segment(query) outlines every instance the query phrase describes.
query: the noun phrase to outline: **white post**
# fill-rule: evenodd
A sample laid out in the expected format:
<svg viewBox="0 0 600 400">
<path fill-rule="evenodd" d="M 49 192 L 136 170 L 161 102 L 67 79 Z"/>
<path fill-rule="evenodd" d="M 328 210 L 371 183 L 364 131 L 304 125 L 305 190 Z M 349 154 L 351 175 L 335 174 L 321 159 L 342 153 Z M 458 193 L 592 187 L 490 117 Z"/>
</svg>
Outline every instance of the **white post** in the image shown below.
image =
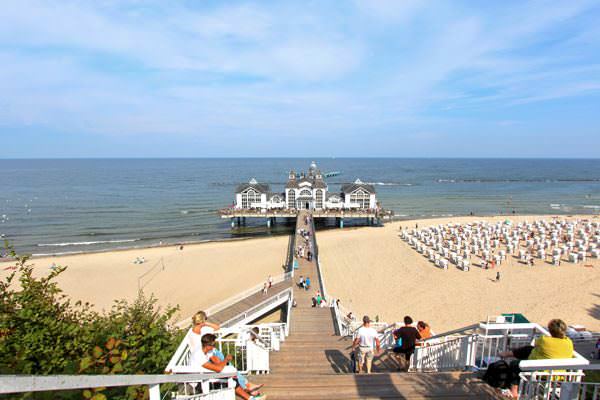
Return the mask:
<svg viewBox="0 0 600 400">
<path fill-rule="evenodd" d="M 153 385 L 149 385 L 149 400 L 161 400 L 160 391 L 160 386 L 159 384 L 155 384 Z"/>
</svg>

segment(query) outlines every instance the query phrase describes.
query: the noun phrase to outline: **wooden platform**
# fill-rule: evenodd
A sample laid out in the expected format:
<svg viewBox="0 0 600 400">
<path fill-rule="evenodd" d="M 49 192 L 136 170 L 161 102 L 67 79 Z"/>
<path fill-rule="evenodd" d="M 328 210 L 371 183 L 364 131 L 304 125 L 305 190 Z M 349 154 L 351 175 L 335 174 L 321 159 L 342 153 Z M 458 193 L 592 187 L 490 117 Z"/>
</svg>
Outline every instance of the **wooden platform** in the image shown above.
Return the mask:
<svg viewBox="0 0 600 400">
<path fill-rule="evenodd" d="M 282 292 L 291 287 L 292 283 L 291 281 L 284 281 L 272 286 L 268 291 L 266 295 L 261 292 L 256 293 L 245 298 L 218 312 L 208 317 L 209 321 L 221 324 L 234 318 L 274 296 Z"/>
<path fill-rule="evenodd" d="M 396 372 L 398 365 L 390 355 L 385 353 L 374 360 L 373 375 L 355 374 L 350 371 L 350 362 L 351 340 L 335 335 L 334 316 L 331 308 L 312 308 L 311 299 L 320 288 L 316 261 L 309 262 L 305 259 L 298 259 L 299 268 L 295 273 L 295 281 L 298 281 L 301 275 L 310 277 L 312 287 L 308 292 L 294 284 L 294 296 L 298 306 L 292 309 L 290 334 L 278 352 L 272 352 L 270 360 L 271 374 L 251 377 L 251 381 L 265 384 L 264 392 L 271 399 L 407 399 L 429 399 L 433 398 L 456 399 L 495 399 L 496 395 L 493 390 L 469 373 L 444 373 L 426 374 L 400 373 Z M 303 223 L 307 212 L 300 212 L 298 216 L 297 228 L 312 229 Z M 305 242 L 302 237 L 296 236 L 296 245 Z"/>
<path fill-rule="evenodd" d="M 278 209 L 266 210 L 258 210 L 236 209 L 228 208 L 219 210 L 219 214 L 223 219 L 236 218 L 296 218 L 298 215 L 307 213 L 309 211 L 303 210 Z M 393 214 L 391 211 L 378 209 L 357 209 L 355 210 L 347 209 L 345 210 L 314 210 L 310 212 L 314 218 L 378 218 L 389 219 Z"/>
</svg>

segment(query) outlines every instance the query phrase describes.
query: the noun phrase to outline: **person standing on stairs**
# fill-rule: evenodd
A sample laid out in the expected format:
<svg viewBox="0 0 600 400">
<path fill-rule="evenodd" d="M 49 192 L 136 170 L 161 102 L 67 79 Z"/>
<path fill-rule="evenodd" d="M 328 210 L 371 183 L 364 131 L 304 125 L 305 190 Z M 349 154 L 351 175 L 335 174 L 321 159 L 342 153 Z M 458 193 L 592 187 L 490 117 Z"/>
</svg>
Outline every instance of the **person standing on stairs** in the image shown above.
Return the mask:
<svg viewBox="0 0 600 400">
<path fill-rule="evenodd" d="M 394 353 L 398 355 L 399 371 L 403 371 L 407 372 L 410 366 L 410 361 L 415 349 L 416 341 L 421 338 L 419 331 L 412 326 L 413 320 L 410 316 L 404 316 L 404 326 L 394 331 L 393 334 L 395 340 L 401 339 L 401 346 L 394 348 Z"/>
<path fill-rule="evenodd" d="M 378 332 L 370 326 L 371 321 L 368 316 L 363 316 L 363 326 L 358 329 L 356 338 L 354 340 L 352 348 L 355 352 L 357 361 L 356 365 L 357 369 L 356 372 L 360 373 L 366 361 L 367 374 L 371 373 L 372 362 L 375 355 L 380 353 L 380 341 L 378 337 Z"/>
</svg>

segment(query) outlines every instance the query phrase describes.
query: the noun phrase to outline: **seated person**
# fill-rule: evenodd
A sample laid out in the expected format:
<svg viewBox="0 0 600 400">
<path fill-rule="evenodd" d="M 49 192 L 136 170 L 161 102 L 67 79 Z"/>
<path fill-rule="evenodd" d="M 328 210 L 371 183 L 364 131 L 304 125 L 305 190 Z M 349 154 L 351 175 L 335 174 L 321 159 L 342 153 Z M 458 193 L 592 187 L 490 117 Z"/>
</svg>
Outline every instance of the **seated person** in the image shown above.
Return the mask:
<svg viewBox="0 0 600 400">
<path fill-rule="evenodd" d="M 211 334 L 220 329 L 220 326 L 217 324 L 211 323 L 207 321 L 207 314 L 203 311 L 198 311 L 192 318 L 193 325 L 189 337 L 189 343 L 190 352 L 193 353 L 201 348 L 201 339 L 203 335 L 207 334 Z"/>
<path fill-rule="evenodd" d="M 200 365 L 204 371 L 220 373 L 237 372 L 235 393 L 244 400 L 265 399 L 267 397 L 262 395 L 257 391 L 261 386 L 255 385 L 251 385 L 243 375 L 239 374 L 235 367 L 227 364 L 233 359 L 231 355 L 224 356 L 219 352 L 215 355 L 215 343 L 216 337 L 212 334 L 204 334 L 201 340 L 202 344 L 202 348 L 192 353 L 191 360 L 192 365 Z"/>
<path fill-rule="evenodd" d="M 510 357 L 514 357 L 518 359 L 510 363 L 511 370 L 513 379 L 511 383 L 510 394 L 513 398 L 518 398 L 519 373 L 521 372 L 519 366 L 519 360 L 565 359 L 573 357 L 574 347 L 572 341 L 566 336 L 567 326 L 565 322 L 559 319 L 553 319 L 548 324 L 548 330 L 552 336 L 542 336 L 537 338 L 533 347 L 527 346 L 510 351 L 499 353 L 502 358 Z"/>
</svg>

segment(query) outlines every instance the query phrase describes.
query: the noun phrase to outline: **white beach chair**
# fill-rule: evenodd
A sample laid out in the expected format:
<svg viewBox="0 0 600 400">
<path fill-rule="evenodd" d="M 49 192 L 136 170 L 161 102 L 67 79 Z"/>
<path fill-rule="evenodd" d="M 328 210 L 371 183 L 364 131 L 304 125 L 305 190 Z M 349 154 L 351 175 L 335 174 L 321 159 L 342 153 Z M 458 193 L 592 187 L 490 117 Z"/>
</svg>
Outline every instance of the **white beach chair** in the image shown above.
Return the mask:
<svg viewBox="0 0 600 400">
<path fill-rule="evenodd" d="M 575 263 L 577 263 L 579 258 L 578 254 L 576 252 L 572 252 L 568 254 L 568 258 L 570 262 Z"/>
<path fill-rule="evenodd" d="M 553 258 L 553 265 L 557 266 L 560 265 L 560 256 L 558 255 L 554 255 Z"/>
</svg>

